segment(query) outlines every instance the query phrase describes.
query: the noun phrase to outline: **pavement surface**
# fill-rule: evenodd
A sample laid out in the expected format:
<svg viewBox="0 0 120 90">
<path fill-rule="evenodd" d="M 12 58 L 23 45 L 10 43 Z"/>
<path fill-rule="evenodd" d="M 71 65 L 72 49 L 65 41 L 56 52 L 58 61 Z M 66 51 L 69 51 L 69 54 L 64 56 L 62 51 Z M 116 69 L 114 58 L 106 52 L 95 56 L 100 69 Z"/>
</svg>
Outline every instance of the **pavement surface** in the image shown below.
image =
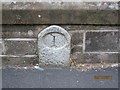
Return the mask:
<svg viewBox="0 0 120 90">
<path fill-rule="evenodd" d="M 110 67 L 112 68 L 100 69 L 98 69 L 86 71 L 77 70 L 73 69 L 65 68 L 48 68 L 30 69 L 15 69 L 11 68 L 3 69 L 2 72 L 2 80 L 3 88 L 118 88 L 118 68 L 114 68 Z M 112 79 L 95 79 L 94 76 L 112 76 Z"/>
</svg>

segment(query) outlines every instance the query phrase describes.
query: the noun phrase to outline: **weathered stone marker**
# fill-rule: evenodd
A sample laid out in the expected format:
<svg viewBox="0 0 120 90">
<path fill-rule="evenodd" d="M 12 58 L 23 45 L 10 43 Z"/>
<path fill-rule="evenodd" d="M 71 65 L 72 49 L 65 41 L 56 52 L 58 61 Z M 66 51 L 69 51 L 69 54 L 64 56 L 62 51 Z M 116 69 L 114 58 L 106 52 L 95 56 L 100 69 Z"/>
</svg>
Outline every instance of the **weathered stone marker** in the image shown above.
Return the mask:
<svg viewBox="0 0 120 90">
<path fill-rule="evenodd" d="M 70 46 L 71 38 L 68 32 L 64 29 L 58 26 L 52 25 L 54 26 L 51 26 L 45 29 L 39 33 L 38 38 L 38 45 L 39 57 L 39 61 L 42 63 L 46 64 L 59 65 L 69 65 L 70 55 Z"/>
</svg>

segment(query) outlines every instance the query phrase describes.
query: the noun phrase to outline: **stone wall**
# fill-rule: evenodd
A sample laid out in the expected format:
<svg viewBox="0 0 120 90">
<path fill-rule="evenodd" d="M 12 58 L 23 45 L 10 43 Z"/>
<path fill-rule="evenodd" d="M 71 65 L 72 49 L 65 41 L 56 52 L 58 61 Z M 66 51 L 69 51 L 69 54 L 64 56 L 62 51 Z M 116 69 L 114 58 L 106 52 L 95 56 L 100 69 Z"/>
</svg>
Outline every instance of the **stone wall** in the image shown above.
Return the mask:
<svg viewBox="0 0 120 90">
<path fill-rule="evenodd" d="M 39 63 L 38 50 L 37 42 L 38 38 L 37 37 L 40 32 L 47 27 L 53 25 L 57 25 L 62 27 L 66 30 L 68 31 L 71 36 L 71 60 L 76 62 L 77 64 L 86 63 L 118 63 L 118 62 L 120 58 L 120 37 L 119 24 L 120 26 L 119 17 L 119 4 L 116 2 L 83 2 L 76 3 L 64 2 L 54 3 L 56 2 L 51 2 L 27 3 L 13 2 L 11 3 L 3 3 L 2 15 L 3 20 L 2 31 L 2 37 L 0 40 L 0 47 L 2 47 L 2 55 L 0 55 L 1 56 L 3 61 L 3 65 L 8 66 L 12 66 L 16 65 L 18 66 L 35 65 Z"/>
</svg>

